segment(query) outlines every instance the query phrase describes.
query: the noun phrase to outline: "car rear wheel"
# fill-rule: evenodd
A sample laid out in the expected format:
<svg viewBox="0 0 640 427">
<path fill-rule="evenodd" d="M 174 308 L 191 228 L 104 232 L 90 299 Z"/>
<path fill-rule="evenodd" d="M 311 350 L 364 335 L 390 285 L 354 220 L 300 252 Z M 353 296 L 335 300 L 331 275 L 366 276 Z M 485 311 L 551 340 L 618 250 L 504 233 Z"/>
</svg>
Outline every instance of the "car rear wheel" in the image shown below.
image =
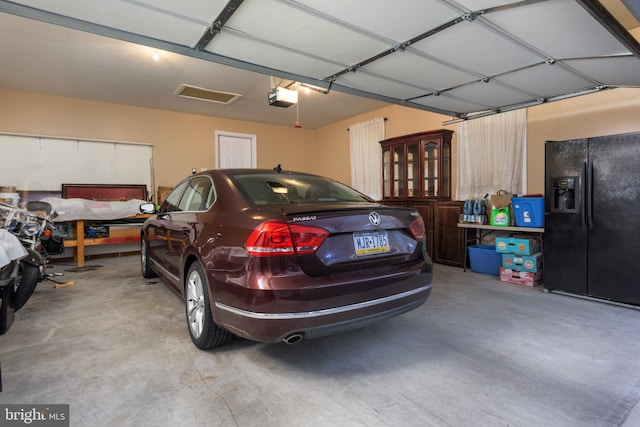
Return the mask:
<svg viewBox="0 0 640 427">
<path fill-rule="evenodd" d="M 141 258 L 141 266 L 142 274 L 144 278 L 152 278 L 157 277 L 156 273 L 151 269 L 148 254 L 148 244 L 142 236 L 141 238 L 141 252 L 140 250 Z"/>
<path fill-rule="evenodd" d="M 197 261 L 190 266 L 187 276 L 185 295 L 186 314 L 189 332 L 193 342 L 199 349 L 207 349 L 223 345 L 231 340 L 233 336 L 230 332 L 224 330 L 217 326 L 213 321 L 209 299 L 207 281 L 201 266 Z"/>
</svg>

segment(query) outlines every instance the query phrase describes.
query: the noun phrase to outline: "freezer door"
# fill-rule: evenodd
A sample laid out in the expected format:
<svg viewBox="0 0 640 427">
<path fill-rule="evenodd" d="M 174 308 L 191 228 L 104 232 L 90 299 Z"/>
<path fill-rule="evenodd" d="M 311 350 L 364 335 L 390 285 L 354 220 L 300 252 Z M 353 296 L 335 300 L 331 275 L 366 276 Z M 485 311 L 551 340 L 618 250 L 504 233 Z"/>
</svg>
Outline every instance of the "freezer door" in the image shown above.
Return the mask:
<svg viewBox="0 0 640 427">
<path fill-rule="evenodd" d="M 587 294 L 587 234 L 584 198 L 584 184 L 587 161 L 587 139 L 556 142 L 546 142 L 545 147 L 545 230 L 543 239 L 544 275 L 545 288 L 561 290 L 583 294 Z M 554 183 L 561 177 L 575 177 L 575 209 L 570 209 L 560 212 L 552 209 Z"/>
<path fill-rule="evenodd" d="M 588 290 L 590 295 L 631 304 L 640 304 L 640 133 L 627 134 L 594 138 L 589 140 L 590 173 L 593 178 L 590 184 L 589 211 L 588 282 Z"/>
</svg>

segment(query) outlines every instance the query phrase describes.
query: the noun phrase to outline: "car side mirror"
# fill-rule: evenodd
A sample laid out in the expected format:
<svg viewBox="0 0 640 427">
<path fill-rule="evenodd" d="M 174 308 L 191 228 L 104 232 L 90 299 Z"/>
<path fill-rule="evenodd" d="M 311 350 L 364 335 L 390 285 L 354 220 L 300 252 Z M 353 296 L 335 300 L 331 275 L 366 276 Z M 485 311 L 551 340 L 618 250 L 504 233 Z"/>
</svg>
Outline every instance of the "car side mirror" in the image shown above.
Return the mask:
<svg viewBox="0 0 640 427">
<path fill-rule="evenodd" d="M 156 213 L 156 207 L 154 203 L 147 203 L 140 205 L 140 212 L 144 214 L 152 214 Z"/>
</svg>

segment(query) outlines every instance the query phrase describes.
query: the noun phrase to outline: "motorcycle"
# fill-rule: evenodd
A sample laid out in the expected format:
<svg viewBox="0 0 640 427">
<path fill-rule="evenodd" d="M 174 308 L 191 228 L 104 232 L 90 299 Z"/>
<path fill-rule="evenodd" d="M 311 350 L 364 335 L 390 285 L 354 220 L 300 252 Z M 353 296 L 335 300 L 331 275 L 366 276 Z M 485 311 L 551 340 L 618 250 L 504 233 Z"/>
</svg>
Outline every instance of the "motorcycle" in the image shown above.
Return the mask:
<svg viewBox="0 0 640 427">
<path fill-rule="evenodd" d="M 15 236 L 26 250 L 27 255 L 17 260 L 12 261 L 12 265 L 4 266 L 5 276 L 12 276 L 14 284 L 12 300 L 12 308 L 17 311 L 26 303 L 33 293 L 37 284 L 45 279 L 55 281 L 45 272 L 50 259 L 50 255 L 63 253 L 64 247 L 63 238 L 53 234 L 54 229 L 53 220 L 57 215 L 48 202 L 30 201 L 25 204 L 25 209 L 0 202 L 0 228 L 5 230 Z"/>
</svg>

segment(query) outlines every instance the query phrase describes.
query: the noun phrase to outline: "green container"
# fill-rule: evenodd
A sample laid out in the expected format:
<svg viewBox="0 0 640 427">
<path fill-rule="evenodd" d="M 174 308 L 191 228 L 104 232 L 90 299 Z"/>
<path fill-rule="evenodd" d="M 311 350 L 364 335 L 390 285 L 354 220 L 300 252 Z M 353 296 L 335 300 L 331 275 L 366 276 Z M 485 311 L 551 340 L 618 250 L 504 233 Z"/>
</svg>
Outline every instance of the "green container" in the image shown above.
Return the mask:
<svg viewBox="0 0 640 427">
<path fill-rule="evenodd" d="M 507 206 L 505 207 L 492 207 L 490 214 L 490 225 L 497 226 L 510 226 L 510 216 L 509 207 Z"/>
</svg>

